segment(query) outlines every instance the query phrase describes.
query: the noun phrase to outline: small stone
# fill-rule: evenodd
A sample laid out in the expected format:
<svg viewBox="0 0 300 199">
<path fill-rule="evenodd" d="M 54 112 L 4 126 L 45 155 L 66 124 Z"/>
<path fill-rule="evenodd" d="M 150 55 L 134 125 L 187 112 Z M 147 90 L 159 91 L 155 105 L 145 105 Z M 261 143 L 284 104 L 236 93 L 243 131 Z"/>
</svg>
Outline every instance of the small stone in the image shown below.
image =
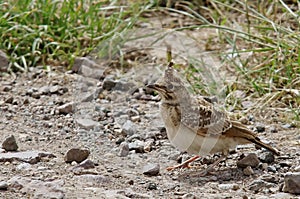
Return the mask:
<svg viewBox="0 0 300 199">
<path fill-rule="evenodd" d="M 262 163 L 261 166 L 262 170 L 267 170 L 268 166 L 268 164 L 266 163 Z"/>
<path fill-rule="evenodd" d="M 248 166 L 244 169 L 243 170 L 244 175 L 249 176 L 253 174 L 254 174 L 254 172 L 252 168 L 250 167 L 252 166 Z"/>
<path fill-rule="evenodd" d="M 300 172 L 300 164 L 298 167 L 297 165 L 294 169 L 295 172 Z"/>
<path fill-rule="evenodd" d="M 114 82 L 116 83 L 114 89 L 117 90 L 125 92 L 130 90 L 131 89 L 135 88 L 135 84 L 131 82 L 118 81 Z"/>
<path fill-rule="evenodd" d="M 91 119 L 85 118 L 78 118 L 75 120 L 78 125 L 82 128 L 86 130 L 90 130 L 99 125 L 99 123 Z"/>
<path fill-rule="evenodd" d="M 140 120 L 140 116 L 136 115 L 138 116 L 133 116 L 130 118 L 132 122 L 139 122 Z"/>
<path fill-rule="evenodd" d="M 256 191 L 256 192 L 265 188 L 270 188 L 276 185 L 272 184 L 274 183 L 269 183 L 262 180 L 254 180 L 249 186 L 249 190 Z"/>
<path fill-rule="evenodd" d="M 72 112 L 73 111 L 73 107 L 74 103 L 72 102 L 68 102 L 70 103 L 67 103 L 58 107 L 57 110 L 58 110 L 60 114 L 67 114 Z"/>
<path fill-rule="evenodd" d="M 130 152 L 131 150 L 135 150 L 136 153 L 142 153 L 146 152 L 144 150 L 144 142 L 139 140 L 135 140 L 134 142 L 128 144 L 130 145 L 128 145 L 129 147 Z"/>
<path fill-rule="evenodd" d="M 264 163 L 273 163 L 275 159 L 275 158 L 273 154 L 274 153 L 269 152 L 265 152 L 259 155 L 259 160 Z"/>
<path fill-rule="evenodd" d="M 258 133 L 266 131 L 265 130 L 265 126 L 262 124 L 257 124 L 255 128 L 256 128 L 256 130 Z"/>
<path fill-rule="evenodd" d="M 27 170 L 31 168 L 31 164 L 27 163 L 22 163 L 18 165 L 17 165 L 16 169 L 19 170 Z"/>
<path fill-rule="evenodd" d="M 50 90 L 49 86 L 45 86 L 41 87 L 38 91 L 38 93 L 43 94 L 41 95 L 45 95 L 49 94 Z"/>
<path fill-rule="evenodd" d="M 144 151 L 146 152 L 150 152 L 152 148 L 152 146 L 154 142 L 153 140 L 149 140 L 145 142 L 144 147 Z"/>
<path fill-rule="evenodd" d="M 40 158 L 46 157 L 51 158 L 56 157 L 56 156 L 50 153 L 42 151 L 26 151 L 22 152 L 16 152 L 0 153 L 0 162 L 10 162 L 15 160 L 25 162 L 32 164 L 34 164 L 40 161 L 42 159 Z"/>
<path fill-rule="evenodd" d="M 122 127 L 122 133 L 124 133 L 129 136 L 130 136 L 137 132 L 135 124 L 129 120 L 127 120 Z"/>
<path fill-rule="evenodd" d="M 7 190 L 8 188 L 8 183 L 4 181 L 0 181 L 0 190 Z"/>
<path fill-rule="evenodd" d="M 126 157 L 129 153 L 129 146 L 127 142 L 122 142 L 120 145 L 120 150 L 118 154 L 118 156 L 122 157 Z"/>
<path fill-rule="evenodd" d="M 290 124 L 286 124 L 282 125 L 282 127 L 283 128 L 287 129 L 292 128 L 292 125 Z"/>
<path fill-rule="evenodd" d="M 237 162 L 237 166 L 240 168 L 247 168 L 245 167 L 249 166 L 253 168 L 257 167 L 258 166 L 260 162 L 257 156 L 255 155 L 257 154 L 251 153 L 242 159 L 238 161 Z"/>
<path fill-rule="evenodd" d="M 8 56 L 4 52 L 0 50 L 0 72 L 6 72 L 9 65 L 9 61 Z"/>
<path fill-rule="evenodd" d="M 296 194 L 300 194 L 300 172 L 295 172 L 293 173 L 287 173 L 284 178 L 284 182 L 283 191 L 289 193 Z"/>
<path fill-rule="evenodd" d="M 157 184 L 153 182 L 149 182 L 151 183 L 148 183 L 147 188 L 149 190 L 157 190 Z"/>
<path fill-rule="evenodd" d="M 7 151 L 17 151 L 18 147 L 18 145 L 17 145 L 15 137 L 12 135 L 10 135 L 10 136 L 6 138 L 2 144 L 2 148 L 6 150 Z"/>
<path fill-rule="evenodd" d="M 276 173 L 277 170 L 276 169 L 274 166 L 269 166 L 267 167 L 267 171 L 269 171 L 275 173 Z"/>
<path fill-rule="evenodd" d="M 74 167 L 73 168 L 72 170 L 77 169 L 91 169 L 95 168 L 95 164 L 96 165 L 93 161 L 87 159 L 83 161 Z"/>
<path fill-rule="evenodd" d="M 103 82 L 102 88 L 105 90 L 111 91 L 109 90 L 111 90 L 116 86 L 116 82 L 110 78 L 105 78 Z"/>
<path fill-rule="evenodd" d="M 278 193 L 270 195 L 270 198 L 275 199 L 292 199 L 293 197 L 293 196 L 287 193 Z"/>
<path fill-rule="evenodd" d="M 72 161 L 76 161 L 78 163 L 82 162 L 84 160 L 88 158 L 86 157 L 88 157 L 90 153 L 89 150 L 85 149 L 71 148 L 73 149 L 71 149 L 66 153 L 65 158 L 65 162 L 67 163 L 71 163 Z"/>
<path fill-rule="evenodd" d="M 160 167 L 159 164 L 148 164 L 144 166 L 142 170 L 142 173 L 146 175 L 153 176 L 154 176 L 158 175 L 160 171 Z"/>
<path fill-rule="evenodd" d="M 8 96 L 10 97 L 6 98 L 4 102 L 10 104 L 12 104 L 14 100 L 13 96 Z"/>
<path fill-rule="evenodd" d="M 277 133 L 278 131 L 276 127 L 277 126 L 271 126 L 270 128 L 270 132 L 273 133 Z"/>
<path fill-rule="evenodd" d="M 218 185 L 220 189 L 227 190 L 238 190 L 240 188 L 238 184 L 220 184 Z"/>
<path fill-rule="evenodd" d="M 5 92 L 7 92 L 11 90 L 12 90 L 12 86 L 4 86 L 2 90 Z"/>
</svg>

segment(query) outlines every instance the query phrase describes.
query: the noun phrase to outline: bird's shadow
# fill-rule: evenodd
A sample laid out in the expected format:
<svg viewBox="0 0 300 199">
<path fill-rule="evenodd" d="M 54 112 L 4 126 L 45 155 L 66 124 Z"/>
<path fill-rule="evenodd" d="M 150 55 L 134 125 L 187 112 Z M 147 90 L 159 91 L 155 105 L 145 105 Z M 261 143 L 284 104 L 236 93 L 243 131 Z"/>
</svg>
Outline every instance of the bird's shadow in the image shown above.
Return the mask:
<svg viewBox="0 0 300 199">
<path fill-rule="evenodd" d="M 242 181 L 244 180 L 248 177 L 244 175 L 242 170 L 237 168 L 226 168 L 208 173 L 202 177 L 201 173 L 202 174 L 201 170 L 199 171 L 187 171 L 181 174 L 178 174 L 178 178 L 177 179 L 182 182 L 191 184 L 196 185 L 194 184 L 202 185 L 206 184 L 208 182 L 222 182 L 222 183 L 230 181 Z"/>
</svg>

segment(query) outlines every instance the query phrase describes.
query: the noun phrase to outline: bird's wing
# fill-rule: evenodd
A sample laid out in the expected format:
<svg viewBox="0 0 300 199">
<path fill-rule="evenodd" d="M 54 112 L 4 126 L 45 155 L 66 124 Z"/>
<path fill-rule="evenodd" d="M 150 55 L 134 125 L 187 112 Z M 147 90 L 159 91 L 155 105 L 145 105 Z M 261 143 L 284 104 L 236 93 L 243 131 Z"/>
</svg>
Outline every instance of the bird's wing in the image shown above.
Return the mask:
<svg viewBox="0 0 300 199">
<path fill-rule="evenodd" d="M 219 136 L 221 135 L 229 129 L 230 129 L 232 125 L 226 113 L 220 110 L 217 110 L 212 103 L 210 103 L 204 99 L 202 98 L 198 98 L 191 104 L 194 104 L 190 107 L 183 107 L 181 111 L 181 119 L 183 124 L 188 127 L 192 129 L 200 135 L 207 136 Z"/>
</svg>

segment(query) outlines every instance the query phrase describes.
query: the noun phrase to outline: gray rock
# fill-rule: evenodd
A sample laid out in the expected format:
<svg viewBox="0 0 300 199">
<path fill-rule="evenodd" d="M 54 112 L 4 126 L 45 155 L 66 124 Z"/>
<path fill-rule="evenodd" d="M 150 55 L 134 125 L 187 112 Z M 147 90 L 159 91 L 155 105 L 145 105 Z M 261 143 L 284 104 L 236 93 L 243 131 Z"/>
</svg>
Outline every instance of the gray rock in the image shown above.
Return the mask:
<svg viewBox="0 0 300 199">
<path fill-rule="evenodd" d="M 277 126 L 271 126 L 270 128 L 270 132 L 273 133 L 277 133 L 278 131 L 276 127 Z"/>
<path fill-rule="evenodd" d="M 271 194 L 269 198 L 274 199 L 290 199 L 294 198 L 291 194 L 285 193 L 278 193 L 274 194 Z"/>
<path fill-rule="evenodd" d="M 15 137 L 12 135 L 10 135 L 10 136 L 6 138 L 2 144 L 2 148 L 6 150 L 7 151 L 17 151 L 18 147 L 18 145 L 17 145 Z"/>
<path fill-rule="evenodd" d="M 4 102 L 10 104 L 12 104 L 14 100 L 13 96 L 8 96 L 10 97 L 6 98 Z"/>
<path fill-rule="evenodd" d="M 105 176 L 97 174 L 83 174 L 85 175 L 75 176 L 75 180 L 76 179 L 85 186 L 98 186 L 102 184 L 105 184 L 110 182 L 109 178 L 108 178 Z"/>
<path fill-rule="evenodd" d="M 265 152 L 259 155 L 259 160 L 264 163 L 273 163 L 275 159 L 275 158 L 273 154 L 274 153 L 269 152 Z"/>
<path fill-rule="evenodd" d="M 251 153 L 242 159 L 238 161 L 237 162 L 237 166 L 240 168 L 246 168 L 248 166 L 252 166 L 250 167 L 254 168 L 258 166 L 260 162 L 257 156 L 255 155 L 257 154 Z"/>
<path fill-rule="evenodd" d="M 91 119 L 85 118 L 79 118 L 75 120 L 78 125 L 82 128 L 86 130 L 90 130 L 99 125 L 99 123 Z"/>
<path fill-rule="evenodd" d="M 147 188 L 149 190 L 157 190 L 157 184 L 153 182 L 149 182 L 151 183 L 148 183 Z"/>
<path fill-rule="evenodd" d="M 32 196 L 31 198 L 35 199 L 46 198 L 57 199 L 61 199 L 65 198 L 64 189 L 62 188 L 64 184 L 64 181 L 62 180 L 45 181 L 39 180 L 35 180 L 28 178 L 17 176 L 16 176 L 12 178 L 7 182 L 11 185 L 9 187 L 12 189 L 17 189 L 26 194 Z"/>
<path fill-rule="evenodd" d="M 137 130 L 135 124 L 129 120 L 128 120 L 123 124 L 122 129 L 122 133 L 124 133 L 128 136 L 130 136 L 136 133 Z"/>
<path fill-rule="evenodd" d="M 220 184 L 218 185 L 220 189 L 225 190 L 237 190 L 241 187 L 237 184 Z"/>
<path fill-rule="evenodd" d="M 16 152 L 0 153 L 0 162 L 13 161 L 15 160 L 29 163 L 34 164 L 38 162 L 44 157 L 52 158 L 56 156 L 48 152 L 40 151 L 27 151 L 23 152 Z"/>
<path fill-rule="evenodd" d="M 110 78 L 105 78 L 103 81 L 102 87 L 104 90 L 108 90 L 109 91 L 113 89 L 116 85 L 116 82 Z"/>
<path fill-rule="evenodd" d="M 153 176 L 155 176 L 159 174 L 160 170 L 160 165 L 158 164 L 148 164 L 144 166 L 142 170 L 142 173 L 146 175 Z"/>
<path fill-rule="evenodd" d="M 71 170 L 75 171 L 76 170 L 87 169 L 91 169 L 95 168 L 95 164 L 96 165 L 93 161 L 87 159 L 83 161 L 77 165 L 72 168 Z"/>
<path fill-rule="evenodd" d="M 73 102 L 69 102 L 69 103 L 64 104 L 58 107 L 57 110 L 58 110 L 60 114 L 67 114 L 73 112 L 73 107 L 74 103 Z"/>
<path fill-rule="evenodd" d="M 144 150 L 145 143 L 144 142 L 139 140 L 135 140 L 135 141 L 128 144 L 130 152 L 131 150 L 135 150 L 136 153 L 142 153 L 146 152 Z"/>
<path fill-rule="evenodd" d="M 89 156 L 90 152 L 90 151 L 86 149 L 73 148 L 69 150 L 66 154 L 64 159 L 66 163 L 70 163 L 74 161 L 77 161 L 75 162 L 79 163 L 85 160 Z"/>
<path fill-rule="evenodd" d="M 265 130 L 265 125 L 258 123 L 260 124 L 257 124 L 255 128 L 256 128 L 256 130 L 258 133 L 266 131 Z"/>
<path fill-rule="evenodd" d="M 255 192 L 262 190 L 262 189 L 266 189 L 276 186 L 275 184 L 266 182 L 262 180 L 255 180 L 252 182 L 251 183 L 248 188 L 250 189 L 248 190 L 257 191 Z"/>
<path fill-rule="evenodd" d="M 135 84 L 131 82 L 117 81 L 116 82 L 114 89 L 117 90 L 125 92 L 130 90 L 132 89 L 133 91 L 136 87 Z"/>
<path fill-rule="evenodd" d="M 276 173 L 276 171 L 277 171 L 275 167 L 270 165 L 270 166 L 267 167 L 267 170 L 271 172 Z"/>
<path fill-rule="evenodd" d="M 284 182 L 283 191 L 289 193 L 296 194 L 300 194 L 300 172 L 295 172 L 293 173 L 287 173 L 284 178 Z"/>
<path fill-rule="evenodd" d="M 4 54 L 4 52 L 0 50 L 0 72 L 6 72 L 9 64 L 9 61 L 7 56 L 5 52 Z"/>
<path fill-rule="evenodd" d="M 38 93 L 40 93 L 42 95 L 46 95 L 50 93 L 50 89 L 49 86 L 45 86 L 41 87 L 38 91 Z"/>
<path fill-rule="evenodd" d="M 22 163 L 16 166 L 17 171 L 18 170 L 27 170 L 31 168 L 31 164 L 27 163 Z"/>
<path fill-rule="evenodd" d="M 8 187 L 8 183 L 4 181 L 0 181 L 0 190 L 7 190 Z"/>
<path fill-rule="evenodd" d="M 244 175 L 249 176 L 253 174 L 254 174 L 254 172 L 252 168 L 250 167 L 252 166 L 248 166 L 244 169 L 243 170 Z"/>
<path fill-rule="evenodd" d="M 100 65 L 95 62 L 91 59 L 87 57 L 78 57 L 80 58 L 75 58 L 73 68 L 72 66 L 72 71 L 76 73 L 80 74 L 85 77 L 91 77 L 89 78 L 99 79 L 103 76 L 104 70 L 104 68 Z"/>
<path fill-rule="evenodd" d="M 127 142 L 123 142 L 121 143 L 119 149 L 120 147 L 120 150 L 118 154 L 118 156 L 122 157 L 126 157 L 129 153 L 129 146 Z"/>
</svg>

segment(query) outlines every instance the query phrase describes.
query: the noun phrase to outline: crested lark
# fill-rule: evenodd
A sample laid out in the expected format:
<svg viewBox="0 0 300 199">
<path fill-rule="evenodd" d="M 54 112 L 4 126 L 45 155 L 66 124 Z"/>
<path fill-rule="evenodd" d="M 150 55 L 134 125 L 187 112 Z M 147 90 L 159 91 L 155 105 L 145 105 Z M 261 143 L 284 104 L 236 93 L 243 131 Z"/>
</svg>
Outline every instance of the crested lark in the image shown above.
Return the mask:
<svg viewBox="0 0 300 199">
<path fill-rule="evenodd" d="M 188 167 L 188 164 L 201 156 L 219 152 L 223 152 L 223 156 L 211 165 L 205 172 L 206 173 L 228 155 L 229 149 L 234 148 L 238 145 L 253 143 L 258 145 L 278 155 L 279 155 L 279 152 L 268 144 L 264 143 L 250 130 L 245 126 L 237 121 L 231 120 L 226 113 L 218 109 L 211 103 L 207 101 L 202 97 L 192 98 L 181 80 L 176 76 L 175 71 L 172 67 L 173 63 L 171 61 L 165 72 L 164 76 L 155 83 L 146 87 L 156 90 L 161 97 L 160 111 L 167 131 L 167 135 L 172 145 L 173 145 L 182 151 L 186 151 L 190 154 L 195 154 L 196 156 L 177 166 L 166 168 L 169 170 L 176 168 Z"/>
</svg>

